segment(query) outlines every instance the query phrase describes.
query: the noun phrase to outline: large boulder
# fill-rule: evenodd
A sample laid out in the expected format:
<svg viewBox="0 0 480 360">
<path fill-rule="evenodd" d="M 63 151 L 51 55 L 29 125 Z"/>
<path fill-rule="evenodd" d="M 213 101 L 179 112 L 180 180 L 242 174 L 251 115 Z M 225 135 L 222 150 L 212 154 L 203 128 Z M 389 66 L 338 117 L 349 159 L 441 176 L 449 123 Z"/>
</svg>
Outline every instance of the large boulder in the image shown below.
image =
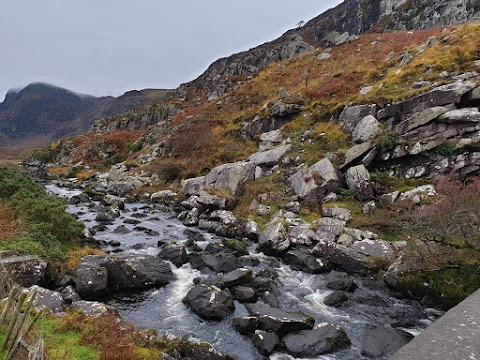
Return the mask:
<svg viewBox="0 0 480 360">
<path fill-rule="evenodd" d="M 404 134 L 410 131 L 425 125 L 429 123 L 447 112 L 450 109 L 447 107 L 440 106 L 438 107 L 428 108 L 420 112 L 415 114 L 411 117 L 401 122 L 395 126 L 395 131 L 400 134 Z"/>
<path fill-rule="evenodd" d="M 315 49 L 313 46 L 303 40 L 301 36 L 295 33 L 289 40 L 280 50 L 280 60 L 287 60 L 295 57 L 309 52 L 313 52 Z"/>
<path fill-rule="evenodd" d="M 162 259 L 170 261 L 176 266 L 179 267 L 188 262 L 189 258 L 184 246 L 179 244 L 169 244 L 164 246 L 160 252 L 158 256 Z"/>
<path fill-rule="evenodd" d="M 362 344 L 362 354 L 373 358 L 390 356 L 413 339 L 412 335 L 404 331 L 381 325 L 376 325 L 370 324 L 365 326 Z"/>
<path fill-rule="evenodd" d="M 356 163 L 366 163 L 366 165 L 370 161 L 372 152 L 375 152 L 376 149 L 374 141 L 368 141 L 363 143 L 355 145 L 350 148 L 345 155 L 345 160 L 340 169 L 344 169 L 349 166 Z"/>
<path fill-rule="evenodd" d="M 278 118 L 290 116 L 297 114 L 301 112 L 301 106 L 296 104 L 287 104 L 281 101 L 277 101 L 270 109 L 270 116 L 275 118 L 280 117 Z"/>
<path fill-rule="evenodd" d="M 27 290 L 31 294 L 35 293 L 36 295 L 33 302 L 33 306 L 40 311 L 45 309 L 53 313 L 62 313 L 64 310 L 65 303 L 63 298 L 61 294 L 57 291 L 47 289 L 34 285 Z"/>
<path fill-rule="evenodd" d="M 0 266 L 6 270 L 15 282 L 25 287 L 29 287 L 33 285 L 40 284 L 44 281 L 46 269 L 47 269 L 47 262 L 37 257 L 31 256 L 17 256 L 12 253 L 2 252 L 0 255 Z"/>
<path fill-rule="evenodd" d="M 241 285 L 247 284 L 251 282 L 253 277 L 252 271 L 250 269 L 241 268 L 234 270 L 223 275 L 211 277 L 201 282 L 204 284 L 213 285 L 222 289 L 226 288 L 230 288 Z"/>
<path fill-rule="evenodd" d="M 308 168 L 301 169 L 291 176 L 288 179 L 294 191 L 299 197 L 303 198 L 311 194 L 318 189 L 321 189 L 324 194 L 337 191 L 340 187 L 341 182 L 335 169 L 332 163 L 328 158 L 324 158 Z"/>
<path fill-rule="evenodd" d="M 76 290 L 81 297 L 87 299 L 94 299 L 102 296 L 106 294 L 108 290 L 108 272 L 106 268 L 93 263 L 81 263 L 75 268 L 73 280 L 75 284 Z"/>
<path fill-rule="evenodd" d="M 298 313 L 290 313 L 278 308 L 275 308 L 270 306 L 257 303 L 258 304 L 246 304 L 245 306 L 250 316 L 258 318 L 258 325 L 260 329 L 267 331 L 272 331 L 281 336 L 294 332 L 313 328 L 314 320 L 312 317 Z"/>
<path fill-rule="evenodd" d="M 288 250 L 291 244 L 289 238 L 287 230 L 284 225 L 282 221 L 283 217 L 275 216 L 273 220 L 268 224 L 266 230 L 260 234 L 258 241 L 258 249 L 266 255 L 274 255 L 272 256 L 280 255 Z"/>
<path fill-rule="evenodd" d="M 256 153 L 250 156 L 247 160 L 253 163 L 257 166 L 264 166 L 269 167 L 278 164 L 284 155 L 291 149 L 291 144 L 279 146 L 269 150 L 265 151 Z"/>
<path fill-rule="evenodd" d="M 236 196 L 242 193 L 245 183 L 254 179 L 255 175 L 255 164 L 251 162 L 237 162 L 235 163 L 229 163 L 218 166 L 212 170 L 210 172 L 205 178 L 205 182 L 206 186 L 216 189 L 221 189 L 229 191 L 231 194 Z"/>
<path fill-rule="evenodd" d="M 345 175 L 346 182 L 349 189 L 355 190 L 357 198 L 362 201 L 375 199 L 375 188 L 373 183 L 371 180 L 370 174 L 364 165 L 357 165 L 359 166 L 352 167 L 348 169 Z"/>
<path fill-rule="evenodd" d="M 233 313 L 235 307 L 232 295 L 228 289 L 222 290 L 214 286 L 211 286 L 200 284 L 191 289 L 182 301 L 191 308 L 198 315 L 204 319 L 209 320 L 221 320 Z"/>
<path fill-rule="evenodd" d="M 374 140 L 377 135 L 381 132 L 381 125 L 379 121 L 372 115 L 367 115 L 360 121 L 354 129 L 352 133 L 352 139 L 354 143 L 363 143 L 372 140 Z"/>
<path fill-rule="evenodd" d="M 299 357 L 314 357 L 323 354 L 334 352 L 344 348 L 350 345 L 350 341 L 344 330 L 336 326 L 325 323 L 312 330 L 307 330 L 294 334 L 289 334 L 283 339 L 287 350 L 290 354 Z"/>
<path fill-rule="evenodd" d="M 401 121 L 406 119 L 417 113 L 429 108 L 451 104 L 455 104 L 460 102 L 463 95 L 476 87 L 475 83 L 471 81 L 459 81 L 441 86 L 435 88 L 430 91 L 407 100 L 394 103 L 378 111 L 378 119 L 382 119 L 393 118 L 397 121 Z"/>
<path fill-rule="evenodd" d="M 344 108 L 339 117 L 339 121 L 342 126 L 343 130 L 350 133 L 354 130 L 357 125 L 364 117 L 369 115 L 376 116 L 377 114 L 378 108 L 376 104 L 369 104 L 367 105 L 358 105 L 346 107 Z"/>
<path fill-rule="evenodd" d="M 438 119 L 439 122 L 454 123 L 466 123 L 471 122 L 476 123 L 480 122 L 480 113 L 478 108 L 464 108 L 460 109 L 451 110 L 441 115 Z"/>
<path fill-rule="evenodd" d="M 221 252 L 212 254 L 208 253 L 199 253 L 191 254 L 190 258 L 190 262 L 193 267 L 200 270 L 206 268 L 216 272 L 221 272 L 226 273 L 234 270 L 242 266 L 241 265 L 240 261 L 234 254 L 227 252 Z"/>
<path fill-rule="evenodd" d="M 308 273 L 317 274 L 329 271 L 328 262 L 311 254 L 310 250 L 303 249 L 295 250 L 289 250 L 284 256 L 284 261 L 288 264 L 294 269 Z"/>
<path fill-rule="evenodd" d="M 279 337 L 274 333 L 260 330 L 256 330 L 253 336 L 252 335 L 252 340 L 255 346 L 262 355 L 268 356 L 273 353 L 274 350 L 280 342 Z"/>
<path fill-rule="evenodd" d="M 201 177 L 186 179 L 182 181 L 181 185 L 183 194 L 187 196 L 194 195 L 198 195 L 200 191 L 204 189 L 206 184 L 205 176 L 201 176 Z"/>
<path fill-rule="evenodd" d="M 115 309 L 101 302 L 89 301 L 80 300 L 72 303 L 72 308 L 82 313 L 87 316 L 92 317 L 98 317 L 113 314 L 118 315 Z"/>
</svg>

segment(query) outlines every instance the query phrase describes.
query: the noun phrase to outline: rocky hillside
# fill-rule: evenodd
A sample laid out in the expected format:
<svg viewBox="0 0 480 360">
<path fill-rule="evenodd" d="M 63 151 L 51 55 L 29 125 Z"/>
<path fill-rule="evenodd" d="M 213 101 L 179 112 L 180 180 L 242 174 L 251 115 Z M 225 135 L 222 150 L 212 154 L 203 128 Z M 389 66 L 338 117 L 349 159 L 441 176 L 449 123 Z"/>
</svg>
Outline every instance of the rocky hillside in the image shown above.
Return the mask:
<svg viewBox="0 0 480 360">
<path fill-rule="evenodd" d="M 36 83 L 30 85 L 19 91 L 12 90 L 8 92 L 3 103 L 0 103 L 0 137 L 2 141 L 0 146 L 7 147 L 20 142 L 30 141 L 34 138 L 41 141 L 51 141 L 60 137 L 71 135 L 86 131 L 90 127 L 94 120 L 102 117 L 127 112 L 138 106 L 161 100 L 168 91 L 164 90 L 154 90 L 132 91 L 117 98 L 109 97 L 96 98 L 96 97 L 78 94 L 61 88 L 46 84 Z"/>
<path fill-rule="evenodd" d="M 299 28 L 290 30 L 276 40 L 269 42 L 247 51 L 217 60 L 196 80 L 186 86 L 201 86 L 209 97 L 213 99 L 224 94 L 226 90 L 235 84 L 239 77 L 246 77 L 254 74 L 272 62 L 286 60 L 306 52 L 310 52 L 319 47 L 334 46 L 350 41 L 358 35 L 367 32 L 379 32 L 398 30 L 415 30 L 446 26 L 463 23 L 480 19 L 480 2 L 476 0 L 447 0 L 435 1 L 421 0 L 417 1 L 407 0 L 347 0 L 336 7 L 309 21 Z"/>
</svg>

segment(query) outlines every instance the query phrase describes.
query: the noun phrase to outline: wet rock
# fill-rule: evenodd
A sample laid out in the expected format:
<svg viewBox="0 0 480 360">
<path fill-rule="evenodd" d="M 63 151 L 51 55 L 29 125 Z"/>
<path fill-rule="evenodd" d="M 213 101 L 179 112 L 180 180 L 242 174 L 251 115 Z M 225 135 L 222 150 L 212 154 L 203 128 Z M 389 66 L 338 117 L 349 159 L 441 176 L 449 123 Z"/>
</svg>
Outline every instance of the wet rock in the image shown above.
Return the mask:
<svg viewBox="0 0 480 360">
<path fill-rule="evenodd" d="M 251 287 L 247 286 L 236 286 L 231 289 L 232 295 L 233 293 L 234 298 L 240 302 L 245 302 L 252 303 L 257 301 L 257 295 L 255 289 Z"/>
<path fill-rule="evenodd" d="M 248 246 L 248 245 L 245 241 L 234 239 L 230 239 L 232 240 L 226 240 L 222 243 L 226 246 L 225 247 L 242 256 L 245 255 L 249 255 Z"/>
<path fill-rule="evenodd" d="M 185 229 L 183 233 L 183 234 L 187 236 L 188 239 L 197 242 L 201 242 L 205 240 L 205 239 L 202 233 L 189 229 Z"/>
<path fill-rule="evenodd" d="M 128 218 L 123 221 L 126 224 L 136 225 L 142 222 L 136 219 Z"/>
<path fill-rule="evenodd" d="M 354 250 L 346 246 L 334 243 L 319 242 L 312 251 L 314 255 L 324 258 L 341 269 L 348 272 L 369 272 L 379 267 L 368 256 L 361 254 Z"/>
<path fill-rule="evenodd" d="M 186 251 L 185 247 L 183 245 L 175 244 L 169 244 L 165 246 L 160 252 L 158 256 L 162 259 L 167 260 L 173 263 L 176 267 L 180 267 L 184 264 L 188 262 L 189 258 Z"/>
<path fill-rule="evenodd" d="M 228 289 L 222 290 L 213 286 L 201 285 L 197 285 L 191 289 L 182 301 L 192 309 L 195 313 L 204 319 L 209 320 L 222 320 L 233 312 L 235 308 L 232 295 Z"/>
<path fill-rule="evenodd" d="M 362 354 L 371 357 L 380 357 L 393 355 L 398 350 L 409 342 L 413 337 L 412 335 L 404 331 L 380 325 L 369 324 L 365 326 L 363 339 L 362 342 Z"/>
<path fill-rule="evenodd" d="M 122 225 L 121 225 L 114 229 L 116 230 L 112 231 L 116 234 L 126 234 L 131 232 L 131 230 L 129 230 L 126 226 Z"/>
<path fill-rule="evenodd" d="M 114 206 L 121 210 L 124 210 L 125 208 L 125 198 L 120 197 L 113 195 L 106 195 L 103 200 L 103 203 L 108 206 Z"/>
<path fill-rule="evenodd" d="M 247 160 L 253 163 L 257 166 L 268 166 L 266 167 L 272 166 L 278 164 L 283 156 L 291 149 L 291 145 L 287 145 L 279 146 L 267 151 L 259 152 L 252 155 Z"/>
<path fill-rule="evenodd" d="M 229 163 L 218 166 L 212 170 L 210 172 L 205 178 L 206 186 L 218 189 L 223 189 L 228 191 L 233 195 L 237 196 L 242 193 L 245 183 L 254 179 L 255 173 L 255 164 L 251 162 L 239 162 L 235 163 Z"/>
<path fill-rule="evenodd" d="M 115 240 L 111 240 L 107 242 L 108 245 L 112 247 L 120 247 L 121 245 L 121 243 L 119 241 Z"/>
<path fill-rule="evenodd" d="M 64 310 L 65 303 L 63 298 L 60 292 L 46 289 L 35 285 L 27 289 L 30 294 L 36 293 L 36 296 L 33 302 L 33 307 L 39 311 L 46 309 L 53 313 L 62 313 Z"/>
<path fill-rule="evenodd" d="M 278 293 L 278 290 L 276 287 L 276 285 L 273 285 L 277 290 L 275 292 L 273 291 L 265 291 L 265 292 L 261 294 L 261 300 L 266 304 L 274 308 L 279 308 L 280 306 L 280 304 L 277 293 Z"/>
<path fill-rule="evenodd" d="M 212 277 L 207 279 L 202 282 L 204 284 L 213 285 L 222 289 L 229 288 L 250 283 L 253 277 L 252 271 L 248 269 L 240 268 L 242 269 L 237 269 L 220 276 Z"/>
<path fill-rule="evenodd" d="M 348 296 L 346 295 L 344 291 L 338 290 L 334 290 L 332 293 L 325 297 L 324 302 L 325 305 L 335 307 L 341 307 L 347 300 L 348 302 Z"/>
<path fill-rule="evenodd" d="M 381 132 L 381 125 L 379 121 L 372 115 L 367 115 L 360 121 L 354 129 L 352 133 L 352 138 L 353 142 L 358 144 L 366 142 L 372 140 L 374 140 L 377 135 Z"/>
<path fill-rule="evenodd" d="M 258 304 L 246 304 L 245 307 L 250 315 L 258 318 L 259 328 L 265 331 L 272 331 L 281 336 L 297 331 L 308 329 L 312 329 L 314 324 L 314 318 L 302 314 L 290 313 L 283 310 L 266 305 Z"/>
<path fill-rule="evenodd" d="M 274 349 L 277 347 L 280 342 L 279 337 L 274 333 L 260 330 L 256 330 L 252 337 L 252 341 L 259 352 L 263 355 L 268 356 L 273 353 Z"/>
<path fill-rule="evenodd" d="M 309 273 L 316 274 L 322 273 L 328 271 L 328 262 L 317 257 L 311 254 L 311 251 L 307 250 L 289 250 L 284 256 L 284 261 L 288 264 L 295 270 L 297 270 Z"/>
<path fill-rule="evenodd" d="M 33 285 L 40 284 L 44 281 L 46 269 L 47 269 L 47 262 L 37 257 L 29 256 L 16 256 L 14 252 L 0 252 L 0 266 L 6 270 L 18 284 L 25 287 L 29 287 Z"/>
<path fill-rule="evenodd" d="M 88 194 L 84 193 L 81 193 L 83 194 L 72 196 L 69 200 L 69 204 L 73 205 L 77 205 L 82 203 L 86 203 L 90 201 L 90 197 Z"/>
<path fill-rule="evenodd" d="M 388 306 L 387 302 L 379 295 L 374 293 L 369 293 L 365 294 L 359 294 L 354 297 L 353 300 L 357 303 L 365 305 L 379 307 L 383 307 Z"/>
<path fill-rule="evenodd" d="M 232 321 L 232 325 L 234 329 L 238 332 L 243 335 L 247 335 L 255 332 L 255 331 L 258 327 L 258 321 L 256 317 L 241 317 L 239 318 L 234 318 Z"/>
<path fill-rule="evenodd" d="M 95 219 L 97 222 L 106 223 L 110 223 L 120 216 L 120 213 L 114 210 L 115 209 L 112 209 L 98 213 Z"/>
<path fill-rule="evenodd" d="M 193 209 L 185 213 L 185 215 L 182 222 L 185 226 L 193 226 L 197 225 L 199 221 L 200 211 L 198 208 L 193 208 Z"/>
<path fill-rule="evenodd" d="M 348 277 L 349 276 L 345 273 L 341 273 L 337 272 L 335 273 L 331 273 L 334 278 L 326 282 L 326 287 L 333 290 L 340 290 L 344 291 L 353 292 L 358 287 L 352 279 Z"/>
<path fill-rule="evenodd" d="M 239 259 L 233 254 L 229 253 L 221 252 L 223 253 L 210 254 L 206 253 L 200 254 L 192 254 L 190 260 L 191 265 L 196 269 L 200 269 L 207 268 L 216 272 L 221 272 L 226 273 L 235 270 L 241 266 Z"/>
<path fill-rule="evenodd" d="M 312 330 L 307 330 L 294 334 L 289 334 L 283 339 L 287 350 L 290 354 L 299 357 L 312 357 L 337 351 L 350 345 L 350 341 L 344 330 L 331 324 L 324 323 Z"/>
</svg>

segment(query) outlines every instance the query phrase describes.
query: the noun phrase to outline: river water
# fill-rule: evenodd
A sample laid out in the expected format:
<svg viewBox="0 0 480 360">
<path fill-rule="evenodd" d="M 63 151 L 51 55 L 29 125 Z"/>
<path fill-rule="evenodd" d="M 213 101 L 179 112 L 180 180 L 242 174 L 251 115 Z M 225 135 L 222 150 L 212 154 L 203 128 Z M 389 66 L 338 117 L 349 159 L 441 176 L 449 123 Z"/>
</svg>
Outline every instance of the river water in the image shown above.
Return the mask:
<svg viewBox="0 0 480 360">
<path fill-rule="evenodd" d="M 293 270 L 277 260 L 256 252 L 253 244 L 250 248 L 250 254 L 260 260 L 260 265 L 251 268 L 255 273 L 265 268 L 271 268 L 278 273 L 277 284 L 280 291 L 280 307 L 288 311 L 300 311 L 315 318 L 317 324 L 327 322 L 339 325 L 345 329 L 352 343 L 348 349 L 331 354 L 317 357 L 318 360 L 344 360 L 369 359 L 361 355 L 363 328 L 367 323 L 388 324 L 402 324 L 402 329 L 416 335 L 435 319 L 439 314 L 436 310 L 423 308 L 418 302 L 395 297 L 386 289 L 372 279 L 357 277 L 352 278 L 359 287 L 354 293 L 354 298 L 363 300 L 348 302 L 341 308 L 326 306 L 322 300 L 332 292 L 325 285 L 332 274 L 313 275 Z M 171 264 L 176 279 L 163 288 L 153 289 L 132 294 L 117 294 L 108 304 L 115 306 L 125 320 L 138 326 L 158 330 L 159 335 L 173 335 L 213 344 L 218 350 L 236 357 L 240 360 L 265 359 L 256 350 L 248 337 L 241 335 L 232 328 L 231 323 L 234 317 L 248 315 L 245 307 L 236 301 L 234 314 L 221 322 L 207 321 L 200 318 L 182 303 L 183 298 L 193 285 L 192 280 L 205 275 L 186 264 L 178 268 Z M 157 241 L 175 241 L 180 244 L 188 239 L 183 233 L 186 228 L 176 217 L 174 213 L 166 213 L 145 204 L 128 204 L 120 217 L 102 231 L 97 231 L 95 239 L 120 242 L 120 247 L 105 246 L 106 251 L 126 251 L 132 253 L 157 255 L 159 251 Z M 97 214 L 94 207 L 84 204 L 69 205 L 67 211 L 73 214 L 89 228 L 99 225 L 95 220 Z M 52 185 L 46 185 L 47 190 L 59 196 L 69 198 L 82 192 Z M 275 353 L 269 357 L 273 360 L 288 360 L 297 358 L 281 353 Z M 203 233 L 206 240 L 203 246 L 210 242 L 221 242 L 222 238 L 207 233 Z M 115 234 L 114 230 L 122 224 L 132 232 L 125 234 Z M 150 235 L 141 230 L 134 230 L 138 225 L 156 232 Z M 125 219 L 135 219 L 141 222 L 135 225 L 124 223 Z"/>
</svg>

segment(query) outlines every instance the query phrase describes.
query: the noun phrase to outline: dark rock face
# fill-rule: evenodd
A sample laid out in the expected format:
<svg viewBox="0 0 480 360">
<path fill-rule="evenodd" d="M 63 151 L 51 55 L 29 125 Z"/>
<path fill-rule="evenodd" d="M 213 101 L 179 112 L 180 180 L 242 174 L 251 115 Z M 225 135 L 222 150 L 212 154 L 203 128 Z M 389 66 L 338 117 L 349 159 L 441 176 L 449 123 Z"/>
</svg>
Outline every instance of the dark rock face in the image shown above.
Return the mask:
<svg viewBox="0 0 480 360">
<path fill-rule="evenodd" d="M 205 284 L 213 285 L 223 289 L 224 288 L 231 288 L 239 285 L 251 283 L 252 279 L 252 271 L 248 269 L 245 269 L 237 269 L 227 273 L 227 274 L 220 276 L 211 277 L 202 282 Z"/>
<path fill-rule="evenodd" d="M 340 290 L 344 291 L 353 292 L 357 287 L 357 286 L 354 281 L 350 278 L 349 278 L 347 274 L 343 273 L 336 273 L 334 278 L 330 280 L 326 283 L 326 287 L 333 290 Z"/>
<path fill-rule="evenodd" d="M 232 295 L 228 289 L 222 290 L 213 286 L 201 285 L 197 285 L 191 289 L 183 300 L 185 304 L 192 308 L 195 313 L 204 319 L 209 320 L 222 320 L 233 312 L 235 308 Z"/>
<path fill-rule="evenodd" d="M 254 344 L 260 353 L 266 356 L 270 355 L 274 350 L 280 342 L 279 337 L 274 333 L 260 330 L 256 330 L 253 336 L 252 335 L 252 340 Z"/>
<path fill-rule="evenodd" d="M 217 253 L 215 254 L 201 253 L 195 255 L 191 257 L 190 262 L 194 268 L 199 269 L 208 268 L 216 272 L 229 272 L 235 270 L 241 266 L 239 259 L 234 255 L 230 253 Z"/>
<path fill-rule="evenodd" d="M 293 269 L 309 273 L 316 274 L 322 273 L 328 271 L 328 262 L 311 254 L 308 250 L 290 250 L 284 255 L 284 259 L 286 263 L 290 265 Z"/>
<path fill-rule="evenodd" d="M 30 256 L 16 256 L 13 254 L 9 254 L 2 252 L 0 259 L 0 265 L 6 269 L 16 282 L 22 286 L 27 287 L 41 283 L 44 279 L 47 266 L 47 262 L 39 258 Z"/>
<path fill-rule="evenodd" d="M 364 335 L 362 343 L 362 354 L 373 357 L 387 356 L 392 355 L 398 350 L 409 342 L 413 337 L 412 335 L 404 331 L 383 326 L 370 324 L 365 327 Z"/>
<path fill-rule="evenodd" d="M 344 330 L 329 324 L 324 324 L 313 330 L 307 330 L 294 334 L 289 334 L 283 339 L 288 352 L 294 356 L 303 357 L 311 357 L 336 351 L 350 345 L 350 341 Z"/>
<path fill-rule="evenodd" d="M 255 332 L 255 331 L 258 327 L 258 321 L 256 317 L 242 317 L 240 318 L 235 318 L 232 320 L 232 324 L 233 328 L 241 334 L 244 335 L 250 334 Z"/>
<path fill-rule="evenodd" d="M 243 286 L 237 286 L 231 289 L 234 298 L 240 302 L 256 302 L 257 298 L 257 295 L 255 289 L 251 287 Z"/>
<path fill-rule="evenodd" d="M 250 316 L 257 317 L 260 329 L 267 331 L 272 331 L 281 336 L 293 332 L 308 329 L 312 329 L 314 324 L 314 319 L 308 316 L 301 314 L 290 313 L 283 310 L 266 305 L 258 304 L 246 304 L 246 308 L 250 315 Z"/>
<path fill-rule="evenodd" d="M 348 296 L 343 291 L 339 290 L 335 290 L 324 299 L 324 304 L 328 306 L 336 307 L 340 307 L 341 306 L 347 301 L 348 301 Z"/>
<path fill-rule="evenodd" d="M 96 299 L 112 291 L 130 290 L 137 289 L 137 290 L 163 286 L 169 283 L 173 278 L 173 274 L 168 264 L 158 257 L 145 255 L 124 254 L 113 255 L 88 256 L 76 267 L 73 278 L 77 291 L 82 298 L 91 299 Z"/>
<path fill-rule="evenodd" d="M 185 248 L 182 245 L 170 244 L 164 247 L 161 251 L 158 256 L 162 259 L 170 261 L 176 266 L 179 267 L 188 262 L 188 256 Z"/>
</svg>

